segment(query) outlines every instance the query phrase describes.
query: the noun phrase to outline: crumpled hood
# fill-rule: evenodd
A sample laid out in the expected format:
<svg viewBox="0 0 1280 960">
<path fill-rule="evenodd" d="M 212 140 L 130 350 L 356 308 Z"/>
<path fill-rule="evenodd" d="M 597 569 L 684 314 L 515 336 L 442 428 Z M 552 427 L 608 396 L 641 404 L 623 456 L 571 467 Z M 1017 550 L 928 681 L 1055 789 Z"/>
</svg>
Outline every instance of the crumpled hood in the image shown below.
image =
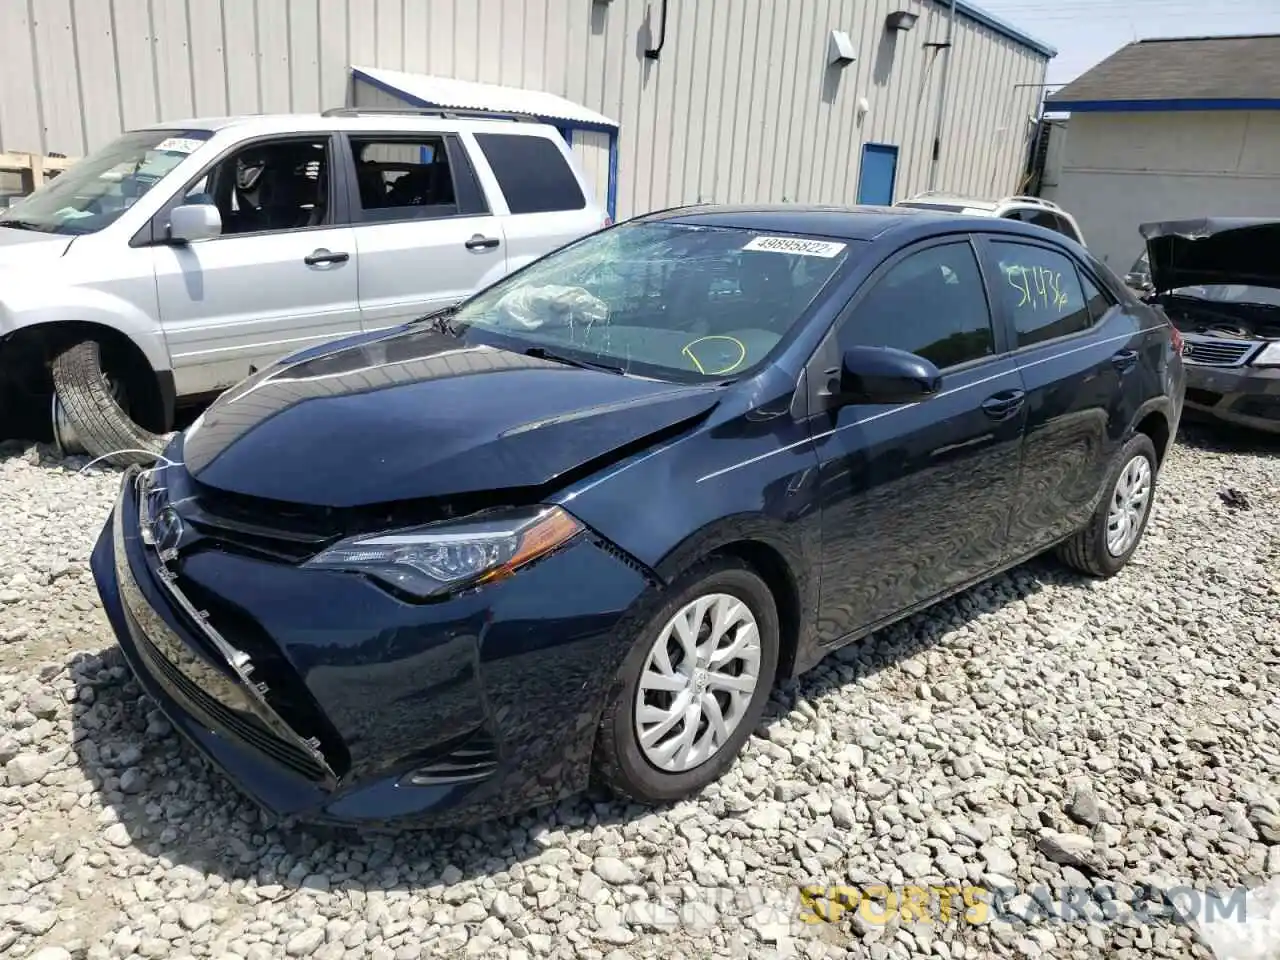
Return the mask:
<svg viewBox="0 0 1280 960">
<path fill-rule="evenodd" d="M 1202 218 L 1204 219 L 1145 223 L 1138 228 L 1146 241 L 1152 283 L 1156 293 L 1162 293 L 1182 287 L 1221 284 L 1235 284 L 1280 288 L 1280 258 L 1274 252 L 1280 248 L 1280 218 Z"/>
<path fill-rule="evenodd" d="M 256 374 L 215 401 L 187 432 L 182 449 L 186 469 L 199 483 L 228 492 L 298 504 L 341 508 L 547 485 L 561 475 L 706 414 L 717 403 L 722 387 L 675 385 L 580 368 L 484 345 L 467 345 L 451 335 L 426 328 L 406 328 L 394 333 L 354 337 L 322 352 L 313 349 Z"/>
</svg>

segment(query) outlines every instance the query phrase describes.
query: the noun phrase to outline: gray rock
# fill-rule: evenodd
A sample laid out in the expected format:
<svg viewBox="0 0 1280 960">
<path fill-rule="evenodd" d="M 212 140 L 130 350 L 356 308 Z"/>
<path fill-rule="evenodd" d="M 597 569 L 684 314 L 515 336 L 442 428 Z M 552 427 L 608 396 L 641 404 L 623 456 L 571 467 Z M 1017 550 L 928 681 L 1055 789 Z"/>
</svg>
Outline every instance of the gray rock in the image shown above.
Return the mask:
<svg viewBox="0 0 1280 960">
<path fill-rule="evenodd" d="M 51 765 L 49 755 L 25 753 L 16 755 L 5 764 L 5 771 L 9 784 L 13 786 L 21 787 L 36 783 L 43 779 L 49 772 Z"/>
<path fill-rule="evenodd" d="M 623 885 L 635 882 L 637 875 L 634 869 L 616 857 L 597 857 L 592 864 L 593 871 L 602 879 L 608 883 L 615 885 Z"/>
<path fill-rule="evenodd" d="M 1048 833 L 1039 838 L 1037 848 L 1048 859 L 1059 864 L 1091 869 L 1094 849 L 1094 841 L 1088 837 L 1074 834 Z"/>
<path fill-rule="evenodd" d="M 289 938 L 285 945 L 285 954 L 290 957 L 307 957 L 312 955 L 321 945 L 324 941 L 325 935 L 323 928 L 310 927 Z"/>
</svg>

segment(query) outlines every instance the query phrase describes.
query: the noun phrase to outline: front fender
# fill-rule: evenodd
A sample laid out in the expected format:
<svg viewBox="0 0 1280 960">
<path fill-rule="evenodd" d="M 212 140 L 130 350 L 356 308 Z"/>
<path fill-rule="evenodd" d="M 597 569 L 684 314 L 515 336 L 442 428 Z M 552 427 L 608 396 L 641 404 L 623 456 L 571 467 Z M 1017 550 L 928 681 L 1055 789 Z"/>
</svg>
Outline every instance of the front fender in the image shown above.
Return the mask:
<svg viewBox="0 0 1280 960">
<path fill-rule="evenodd" d="M 89 324 L 109 328 L 127 337 L 144 355 L 154 371 L 160 373 L 171 370 L 171 362 L 161 326 L 156 319 L 129 300 L 108 291 L 88 286 L 40 283 L 24 277 L 0 276 L 0 338 L 21 330 L 60 324 Z"/>
</svg>

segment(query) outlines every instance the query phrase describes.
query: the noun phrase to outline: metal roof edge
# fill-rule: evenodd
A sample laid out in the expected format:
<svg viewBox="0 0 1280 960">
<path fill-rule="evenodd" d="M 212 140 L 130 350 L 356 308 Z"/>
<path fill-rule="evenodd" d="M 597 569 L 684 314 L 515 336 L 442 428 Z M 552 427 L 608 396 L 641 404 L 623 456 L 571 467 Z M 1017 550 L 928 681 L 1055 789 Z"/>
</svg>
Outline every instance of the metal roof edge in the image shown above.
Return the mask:
<svg viewBox="0 0 1280 960">
<path fill-rule="evenodd" d="M 1075 113 L 1136 112 L 1172 112 L 1250 110 L 1280 110 L 1280 98 L 1189 98 L 1134 100 L 1058 100 L 1046 97 L 1045 104 L 1046 111 Z"/>
<path fill-rule="evenodd" d="M 429 102 L 408 90 L 393 84 L 376 75 L 373 71 L 392 73 L 410 73 L 405 71 L 395 71 L 382 68 L 371 68 L 350 64 L 349 68 L 352 78 L 357 79 L 414 106 L 426 109 L 433 108 L 448 110 L 448 105 Z M 621 127 L 618 123 L 588 108 L 560 96 L 542 91 L 526 91 L 513 87 L 509 89 L 525 92 L 535 92 L 556 98 L 609 121 L 605 123 L 578 117 L 564 117 L 534 113 L 529 115 L 540 121 L 557 127 L 569 126 L 575 129 L 584 129 L 616 134 Z M 481 86 L 498 87 L 503 85 L 485 83 Z M 523 112 L 519 111 L 499 111 L 495 108 L 495 112 Z M 478 83 L 474 81 L 458 81 L 464 83 Z"/>
<path fill-rule="evenodd" d="M 956 12 L 1050 59 L 1056 57 L 1059 51 L 1054 47 L 1040 40 L 1000 18 L 965 0 L 955 0 Z M 932 0 L 939 6 L 950 7 L 952 0 Z"/>
</svg>

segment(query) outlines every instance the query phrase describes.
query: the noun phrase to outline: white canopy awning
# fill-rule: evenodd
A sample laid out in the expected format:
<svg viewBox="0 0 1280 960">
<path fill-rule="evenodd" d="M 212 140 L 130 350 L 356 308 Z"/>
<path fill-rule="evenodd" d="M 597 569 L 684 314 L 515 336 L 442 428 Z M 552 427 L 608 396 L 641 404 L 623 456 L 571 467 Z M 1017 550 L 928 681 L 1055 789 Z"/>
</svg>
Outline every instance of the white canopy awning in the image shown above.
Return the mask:
<svg viewBox="0 0 1280 960">
<path fill-rule="evenodd" d="M 555 125 L 614 132 L 618 130 L 620 124 L 605 116 L 559 96 L 544 92 L 444 77 L 367 67 L 351 66 L 353 76 L 415 106 L 448 108 L 524 114 Z"/>
</svg>

